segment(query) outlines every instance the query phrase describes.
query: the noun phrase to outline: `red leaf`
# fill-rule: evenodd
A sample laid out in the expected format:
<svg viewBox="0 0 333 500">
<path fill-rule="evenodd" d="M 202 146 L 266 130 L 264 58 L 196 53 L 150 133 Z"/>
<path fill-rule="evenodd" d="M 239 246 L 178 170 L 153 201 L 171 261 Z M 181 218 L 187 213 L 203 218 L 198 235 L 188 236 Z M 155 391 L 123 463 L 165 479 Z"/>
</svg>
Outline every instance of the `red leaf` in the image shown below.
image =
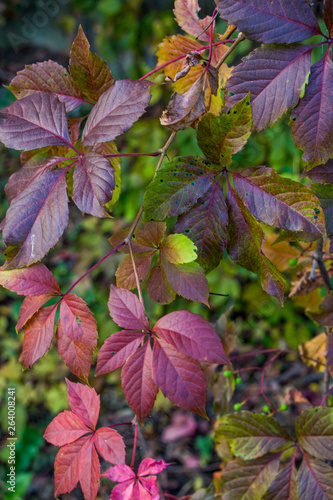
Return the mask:
<svg viewBox="0 0 333 500">
<path fill-rule="evenodd" d="M 56 244 L 68 224 L 68 205 L 66 175 L 68 168 L 62 168 L 57 170 L 46 172 L 38 177 L 23 190 L 12 202 L 7 212 L 3 230 L 3 239 L 8 248 L 5 269 L 18 268 L 32 264 L 42 259 L 47 252 Z"/>
<path fill-rule="evenodd" d="M 275 0 L 273 3 L 269 0 L 236 0 L 218 0 L 217 5 L 217 9 L 223 19 L 236 26 L 238 30 L 245 33 L 249 39 L 265 43 L 293 43 L 322 33 L 318 23 L 309 5 L 304 0 Z"/>
<path fill-rule="evenodd" d="M 5 271 L 0 271 L 0 284 L 6 288 L 20 295 L 37 296 L 45 294 L 60 294 L 61 292 L 58 284 L 51 272 L 47 268 L 45 265 L 39 263 L 28 268 Z"/>
<path fill-rule="evenodd" d="M 100 396 L 97 395 L 94 389 L 79 383 L 73 383 L 66 379 L 65 378 L 68 388 L 68 396 L 69 404 L 73 413 L 77 416 L 88 426 L 94 430 L 96 426 L 100 409 Z"/>
<path fill-rule="evenodd" d="M 111 285 L 108 305 L 111 317 L 115 323 L 124 328 L 129 329 L 145 330 L 149 329 L 149 323 L 142 305 L 137 296 L 128 290 Z"/>
<path fill-rule="evenodd" d="M 101 95 L 112 85 L 114 80 L 106 62 L 101 60 L 97 55 L 89 51 L 90 45 L 80 24 L 78 29 L 78 33 L 72 45 L 70 53 L 70 59 L 69 70 L 71 75 L 82 91 L 91 101 L 96 102 Z"/>
<path fill-rule="evenodd" d="M 113 429 L 107 428 L 99 428 L 95 433 L 94 438 L 94 442 L 98 452 L 103 458 L 105 460 L 113 464 L 123 464 L 125 461 L 125 447 L 123 439 L 118 432 Z"/>
<path fill-rule="evenodd" d="M 115 486 L 111 493 L 110 500 L 133 500 L 133 494 L 134 482 L 132 481 L 127 481 L 119 484 Z"/>
<path fill-rule="evenodd" d="M 210 16 L 206 16 L 204 19 L 200 19 L 198 15 L 200 8 L 198 4 L 198 0 L 175 0 L 175 7 L 174 12 L 176 21 L 181 28 L 190 35 L 201 40 L 205 41 L 209 41 L 209 32 L 208 30 L 203 33 L 203 32 L 207 27 L 210 23 L 212 19 Z"/>
<path fill-rule="evenodd" d="M 86 302 L 75 294 L 67 294 L 61 302 L 60 311 L 60 323 L 66 335 L 73 340 L 82 340 L 86 346 L 90 346 L 90 349 L 95 349 L 97 342 L 97 324 L 93 315 L 87 306 Z"/>
<path fill-rule="evenodd" d="M 162 460 L 157 461 L 151 458 L 145 458 L 140 464 L 138 471 L 138 476 L 155 475 L 159 473 L 171 464 L 165 462 Z"/>
<path fill-rule="evenodd" d="M 115 482 L 125 482 L 130 480 L 134 480 L 136 476 L 134 472 L 130 467 L 125 464 L 121 464 L 114 467 L 112 467 L 106 470 L 101 476 L 106 477 Z"/>
<path fill-rule="evenodd" d="M 95 447 L 93 443 L 93 439 L 89 439 L 83 446 L 80 454 L 79 469 L 79 479 L 84 496 L 85 500 L 95 500 L 97 495 L 100 483 L 100 465 L 97 453 Z"/>
<path fill-rule="evenodd" d="M 155 340 L 153 352 L 153 375 L 156 383 L 166 397 L 175 404 L 189 411 L 193 411 L 206 418 L 207 418 L 205 409 L 206 397 L 206 381 L 199 364 L 195 361 L 174 349 L 174 348 L 162 340 Z"/>
<path fill-rule="evenodd" d="M 333 155 L 333 118 L 331 106 L 333 95 L 333 63 L 330 58 L 328 50 L 324 56 L 312 68 L 307 88 L 306 86 L 305 96 L 293 110 L 291 116 L 291 128 L 296 147 L 303 149 L 303 159 L 307 162 L 314 166 L 324 163 Z"/>
<path fill-rule="evenodd" d="M 64 446 L 60 449 L 56 456 L 54 465 L 55 477 L 55 497 L 61 494 L 71 492 L 76 487 L 79 480 L 79 463 L 82 446 L 86 443 L 87 440 L 91 439 L 90 436 L 80 438 L 74 442 Z"/>
<path fill-rule="evenodd" d="M 52 94 L 56 94 L 61 102 L 65 104 L 67 113 L 72 111 L 85 101 L 79 87 L 74 82 L 64 67 L 53 61 L 50 60 L 30 65 L 26 65 L 24 70 L 19 71 L 8 87 L 18 99 L 20 99 L 40 91 Z"/>
<path fill-rule="evenodd" d="M 114 170 L 108 159 L 101 155 L 93 152 L 89 152 L 79 158 L 74 170 L 73 177 L 73 200 L 81 211 L 99 217 L 105 217 L 107 214 L 103 206 L 111 200 L 115 186 Z"/>
<path fill-rule="evenodd" d="M 101 348 L 97 359 L 96 376 L 112 372 L 122 366 L 127 360 L 137 349 L 143 340 L 145 336 L 142 331 L 128 330 L 123 330 L 123 331 L 112 334 L 104 343 Z"/>
<path fill-rule="evenodd" d="M 152 83 L 145 80 L 143 81 L 129 80 L 119 80 L 102 95 L 90 113 L 83 131 L 82 138 L 83 145 L 94 145 L 97 143 L 105 142 L 114 140 L 117 136 L 128 130 L 133 124 L 144 112 L 150 100 L 149 88 Z"/>
<path fill-rule="evenodd" d="M 13 173 L 10 177 L 5 187 L 5 191 L 7 199 L 10 205 L 16 196 L 17 196 L 31 183 L 35 180 L 35 178 L 50 170 L 61 161 L 59 158 L 43 154 L 40 154 L 33 157 L 23 165 L 23 167 L 18 171 Z"/>
<path fill-rule="evenodd" d="M 1 110 L 0 116 L 3 120 L 0 123 L 0 140 L 9 148 L 27 151 L 46 146 L 60 145 L 71 146 L 66 113 L 64 104 L 54 95 L 41 92 L 38 92 L 15 102 L 9 106 Z"/>
<path fill-rule="evenodd" d="M 43 437 L 50 443 L 56 446 L 62 446 L 71 443 L 88 433 L 91 433 L 91 429 L 90 429 L 82 422 L 80 418 L 73 413 L 69 411 L 65 410 L 56 416 L 48 426 L 46 429 Z"/>
<path fill-rule="evenodd" d="M 174 311 L 158 320 L 153 329 L 154 332 L 158 335 L 166 342 L 185 355 L 193 358 L 197 360 L 207 362 L 229 364 L 230 362 L 224 351 L 222 344 L 217 334 L 214 329 L 202 316 L 186 311 Z"/>
<path fill-rule="evenodd" d="M 24 339 L 22 352 L 19 361 L 24 368 L 31 366 L 34 362 L 43 356 L 50 347 L 54 334 L 54 321 L 57 307 L 53 305 L 41 309 L 26 323 L 24 331 Z"/>
<path fill-rule="evenodd" d="M 144 346 L 140 347 L 127 361 L 124 366 L 121 375 L 122 385 L 127 402 L 142 423 L 152 408 L 154 404 L 158 390 L 158 388 L 152 376 L 152 352 L 149 341 Z"/>
<path fill-rule="evenodd" d="M 80 339 L 74 340 L 65 333 L 59 319 L 57 329 L 57 349 L 61 358 L 71 371 L 73 373 L 80 378 L 87 382 L 91 367 L 93 357 L 92 352 L 91 341 L 84 337 Z M 92 340 L 96 340 L 94 337 Z"/>
<path fill-rule="evenodd" d="M 15 327 L 17 331 L 21 329 L 25 324 L 44 304 L 50 300 L 53 296 L 51 293 L 46 295 L 41 295 L 37 297 L 33 297 L 27 296 L 23 301 L 20 308 L 18 324 Z"/>
</svg>

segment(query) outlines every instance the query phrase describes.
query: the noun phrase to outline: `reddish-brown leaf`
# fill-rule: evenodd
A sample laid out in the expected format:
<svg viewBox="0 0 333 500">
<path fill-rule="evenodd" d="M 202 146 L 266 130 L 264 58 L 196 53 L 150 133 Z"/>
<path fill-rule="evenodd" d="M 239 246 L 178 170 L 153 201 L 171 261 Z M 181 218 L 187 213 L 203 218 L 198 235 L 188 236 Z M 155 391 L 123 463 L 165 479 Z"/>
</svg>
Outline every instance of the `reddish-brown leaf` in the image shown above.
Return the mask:
<svg viewBox="0 0 333 500">
<path fill-rule="evenodd" d="M 82 142 L 86 145 L 94 145 L 97 143 L 105 142 L 114 140 L 117 136 L 128 130 L 133 124 L 144 112 L 150 100 L 151 96 L 149 92 L 149 88 L 152 83 L 148 81 L 129 80 L 119 80 L 101 96 L 89 115 L 82 136 Z"/>
<path fill-rule="evenodd" d="M 16 326 L 17 331 L 21 329 L 25 324 L 44 304 L 50 300 L 53 296 L 52 294 L 42 295 L 36 297 L 26 296 L 21 305 L 19 315 L 19 319 Z"/>
<path fill-rule="evenodd" d="M 59 320 L 57 327 L 57 349 L 60 356 L 64 362 L 73 373 L 87 382 L 91 367 L 93 357 L 91 346 L 89 343 L 89 338 L 85 339 L 84 337 L 74 340 L 65 332 Z"/>
<path fill-rule="evenodd" d="M 143 306 L 136 295 L 128 290 L 111 285 L 108 305 L 111 317 L 115 323 L 124 328 L 129 329 L 144 330 L 149 329 L 149 323 L 144 310 Z"/>
<path fill-rule="evenodd" d="M 153 267 L 148 280 L 147 287 L 147 291 L 151 299 L 155 301 L 163 304 L 167 304 L 171 302 L 175 299 L 176 295 L 169 283 L 166 276 L 165 270 L 162 264 L 160 256 L 158 260 Z"/>
<path fill-rule="evenodd" d="M 153 352 L 153 375 L 156 383 L 166 397 L 175 404 L 189 411 L 195 412 L 204 417 L 207 417 L 205 409 L 206 399 L 206 381 L 202 371 L 198 362 L 179 352 L 169 344 L 162 340 L 155 340 Z"/>
<path fill-rule="evenodd" d="M 208 283 L 205 275 L 198 263 L 192 262 L 176 265 L 169 262 L 165 259 L 162 259 L 164 269 L 167 280 L 173 291 L 185 298 L 194 301 L 203 303 L 209 307 L 208 301 L 209 293 Z"/>
<path fill-rule="evenodd" d="M 39 263 L 27 268 L 19 269 L 15 269 L 7 271 L 0 271 L 0 284 L 4 287 L 20 295 L 37 296 L 45 294 L 60 294 L 61 292 L 58 283 L 52 274 L 45 265 Z"/>
<path fill-rule="evenodd" d="M 116 272 L 117 286 L 125 288 L 130 290 L 136 288 L 137 285 L 131 257 L 132 256 L 126 256 L 122 261 L 118 267 Z M 142 254 L 135 254 L 134 258 L 137 270 L 137 273 L 140 280 L 145 281 L 149 273 L 153 256 L 155 251 L 151 252 L 147 252 Z"/>
<path fill-rule="evenodd" d="M 71 443 L 88 433 L 91 433 L 91 429 L 90 429 L 72 412 L 66 410 L 56 416 L 51 422 L 46 429 L 44 435 L 44 439 L 50 443 L 56 446 L 63 446 L 67 444 Z"/>
<path fill-rule="evenodd" d="M 200 19 L 198 15 L 200 8 L 198 4 L 198 0 L 176 0 L 174 12 L 176 21 L 182 29 L 190 35 L 201 40 L 205 41 L 209 41 L 209 30 L 204 31 L 210 23 L 212 19 L 210 16 L 206 16 L 204 19 Z"/>
<path fill-rule="evenodd" d="M 98 335 L 97 332 L 97 324 L 91 312 L 87 306 L 86 302 L 75 294 L 67 294 L 61 302 L 60 311 L 60 323 L 66 335 L 73 340 L 81 340 L 92 349 L 96 348 Z"/>
<path fill-rule="evenodd" d="M 156 399 L 158 388 L 154 380 L 152 373 L 152 352 L 149 341 L 143 346 L 141 347 L 128 359 L 123 368 L 121 376 L 124 394 L 129 405 L 142 423 L 152 408 Z"/>
<path fill-rule="evenodd" d="M 68 379 L 65 379 L 68 387 L 68 397 L 69 405 L 74 414 L 80 418 L 86 425 L 93 429 L 96 427 L 100 409 L 100 397 L 93 388 L 77 383 L 70 382 Z"/>
<path fill-rule="evenodd" d="M 125 445 L 123 439 L 118 432 L 113 429 L 103 427 L 96 430 L 94 437 L 94 443 L 98 452 L 103 458 L 105 460 L 113 464 L 123 464 L 125 461 Z"/>
<path fill-rule="evenodd" d="M 105 217 L 107 214 L 103 206 L 111 200 L 115 186 L 114 170 L 108 159 L 101 155 L 93 152 L 90 152 L 80 157 L 75 167 L 73 175 L 73 200 L 81 211 L 99 217 Z"/>
<path fill-rule="evenodd" d="M 222 344 L 217 334 L 214 329 L 202 316 L 186 311 L 175 311 L 164 316 L 158 320 L 152 330 L 166 342 L 185 355 L 200 361 L 222 364 L 229 364 L 230 362 L 224 351 Z"/>
<path fill-rule="evenodd" d="M 100 375 L 111 372 L 122 366 L 127 360 L 137 349 L 143 340 L 145 335 L 142 331 L 128 330 L 122 330 L 124 331 L 114 333 L 105 341 L 100 350 L 97 360 L 96 375 Z"/>
<path fill-rule="evenodd" d="M 41 309 L 25 324 L 23 348 L 19 360 L 23 367 L 23 368 L 27 368 L 44 355 L 46 351 L 50 348 L 54 333 L 54 321 L 57 307 L 53 305 Z"/>
</svg>

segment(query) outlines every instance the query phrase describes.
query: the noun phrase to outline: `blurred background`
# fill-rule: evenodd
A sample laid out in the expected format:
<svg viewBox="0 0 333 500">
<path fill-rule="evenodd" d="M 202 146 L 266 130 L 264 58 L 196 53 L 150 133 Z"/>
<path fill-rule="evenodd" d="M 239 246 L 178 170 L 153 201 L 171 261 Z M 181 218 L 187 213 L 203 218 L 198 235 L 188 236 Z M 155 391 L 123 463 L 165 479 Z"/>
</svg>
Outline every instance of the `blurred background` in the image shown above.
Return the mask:
<svg viewBox="0 0 333 500">
<path fill-rule="evenodd" d="M 181 32 L 174 19 L 172 0 L 18 0 L 0 1 L 0 82 L 5 86 L 27 64 L 52 59 L 67 67 L 71 44 L 81 23 L 91 45 L 91 50 L 107 61 L 115 79 L 139 78 L 156 66 L 156 49 L 164 37 Z M 43 441 L 43 432 L 55 415 L 68 407 L 64 376 L 76 381 L 57 354 L 55 346 L 29 370 L 23 372 L 18 362 L 23 340 L 23 332 L 16 333 L 15 327 L 22 298 L 0 288 L 0 422 L 6 423 L 6 395 L 8 386 L 15 387 L 17 396 L 16 415 L 17 435 L 16 494 L 4 493 L 4 499 L 48 500 L 53 498 L 53 463 L 57 449 Z M 228 297 L 211 296 L 209 309 L 201 304 L 193 304 L 179 297 L 167 307 L 153 302 L 143 290 L 148 313 L 153 323 L 162 315 L 174 310 L 187 309 L 202 315 L 217 326 L 219 333 L 237 336 L 236 352 L 260 349 L 288 348 L 297 351 L 298 345 L 309 340 L 320 330 L 306 315 L 304 308 L 319 303 L 324 291 L 318 288 L 311 296 L 296 300 L 287 299 L 284 307 L 263 291 L 256 275 L 235 266 L 226 254 L 219 267 L 208 275 L 210 291 Z M 213 404 L 220 396 L 220 408 L 227 388 L 219 397 L 214 383 L 218 375 L 206 374 L 213 388 L 208 395 L 210 422 L 176 408 L 159 394 L 155 407 L 142 430 L 137 457 L 141 460 L 146 454 L 175 464 L 161 475 L 161 489 L 175 495 L 187 495 L 211 482 L 212 472 L 218 470 L 220 461 L 213 446 L 212 427 L 214 420 Z M 152 178 L 157 162 L 155 157 L 122 160 L 122 193 L 113 213 L 113 219 L 99 219 L 83 215 L 71 204 L 70 211 L 70 224 L 62 239 L 43 261 L 50 269 L 64 290 L 111 249 L 107 239 L 117 230 L 131 223 L 141 206 L 144 190 Z M 284 116 L 273 128 L 251 136 L 246 148 L 235 156 L 234 168 L 261 165 L 266 165 L 297 181 L 302 170 L 301 152 L 295 149 L 288 124 L 288 116 Z M 161 126 L 158 119 L 170 98 L 170 84 L 153 88 L 153 97 L 148 112 L 128 133 L 117 140 L 118 149 L 123 152 L 155 151 L 163 146 L 170 132 Z M 115 271 L 122 258 L 120 254 L 108 259 L 76 287 L 75 292 L 85 300 L 97 319 L 99 332 L 99 345 L 118 328 L 109 317 L 107 303 L 110 283 L 115 283 Z M 314 395 L 319 389 L 321 374 L 299 363 L 295 355 L 277 362 L 270 374 L 276 399 L 282 404 L 286 390 L 292 385 Z M 119 371 L 104 377 L 91 378 L 91 383 L 101 395 L 102 406 L 100 425 L 132 420 L 133 414 L 127 405 L 121 389 Z M 10 175 L 20 167 L 20 153 L 4 148 L 0 143 L 0 221 L 4 216 L 8 206 L 4 193 L 4 187 Z M 170 158 L 178 155 L 201 154 L 196 142 L 196 131 L 191 128 L 179 133 L 168 152 Z M 258 382 L 255 373 L 246 372 L 234 400 L 242 401 L 242 394 L 254 388 Z M 236 64 L 253 46 L 247 41 L 240 45 L 227 63 Z M 273 263 L 284 250 L 286 259 L 297 256 L 302 248 L 294 247 L 281 250 L 270 250 Z M 0 453 L 0 490 L 5 477 L 8 451 L 3 447 Z M 10 91 L 0 86 L 0 108 L 7 106 L 15 100 Z M 214 9 L 214 0 L 202 0 L 200 16 L 211 15 Z M 111 488 L 110 481 L 103 479 L 99 499 L 108 499 Z M 132 430 L 125 427 L 120 430 L 131 453 Z M 62 499 L 83 499 L 80 488 Z M 260 398 L 246 409 L 260 409 L 263 403 Z M 227 24 L 220 20 L 216 31 L 223 33 Z M 287 279 L 292 279 L 288 265 L 283 265 Z M 0 265 L 5 261 L 2 255 L 4 246 L 1 241 Z M 256 363 L 262 364 L 266 357 L 258 357 Z M 272 233 L 268 238 L 270 242 L 275 239 Z"/>
</svg>

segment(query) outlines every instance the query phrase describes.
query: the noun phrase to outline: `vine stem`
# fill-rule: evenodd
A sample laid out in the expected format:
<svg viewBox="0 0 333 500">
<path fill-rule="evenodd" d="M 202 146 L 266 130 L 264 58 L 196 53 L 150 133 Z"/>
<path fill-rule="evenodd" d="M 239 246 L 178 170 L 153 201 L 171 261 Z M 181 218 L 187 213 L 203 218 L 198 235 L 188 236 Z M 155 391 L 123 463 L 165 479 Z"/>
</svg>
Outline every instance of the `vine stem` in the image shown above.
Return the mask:
<svg viewBox="0 0 333 500">
<path fill-rule="evenodd" d="M 218 63 L 216 67 L 217 71 L 220 68 L 230 54 L 238 45 L 241 42 L 246 38 L 244 34 L 241 32 L 240 32 L 237 38 L 222 57 Z"/>
<path fill-rule="evenodd" d="M 133 450 L 131 462 L 130 466 L 133 470 L 134 466 L 135 456 L 137 443 L 138 425 L 137 423 L 135 426 L 134 442 L 133 446 Z"/>
<path fill-rule="evenodd" d="M 181 55 L 174 58 L 159 66 L 145 75 L 140 78 L 139 81 L 147 78 L 165 67 L 186 57 L 187 53 L 185 53 Z M 222 44 L 235 42 L 235 39 L 227 39 L 217 42 L 213 43 L 211 46 L 214 47 Z M 197 52 L 200 52 L 211 48 L 210 47 L 210 45 L 207 46 L 205 46 L 198 48 Z"/>
</svg>

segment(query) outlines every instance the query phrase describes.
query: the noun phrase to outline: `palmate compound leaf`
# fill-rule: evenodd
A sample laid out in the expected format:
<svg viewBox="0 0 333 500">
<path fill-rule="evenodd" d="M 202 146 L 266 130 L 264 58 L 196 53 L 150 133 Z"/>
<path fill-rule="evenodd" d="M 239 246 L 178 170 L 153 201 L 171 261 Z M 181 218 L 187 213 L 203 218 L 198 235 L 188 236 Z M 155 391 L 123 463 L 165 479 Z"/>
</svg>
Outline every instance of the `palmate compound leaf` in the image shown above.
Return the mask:
<svg viewBox="0 0 333 500">
<path fill-rule="evenodd" d="M 85 500 L 95 500 L 98 491 L 100 474 L 100 467 L 97 450 L 104 459 L 115 464 L 125 463 L 125 446 L 122 438 L 115 430 L 107 428 L 100 428 L 95 430 L 100 408 L 99 397 L 94 389 L 78 384 L 72 383 L 67 380 L 69 401 L 72 412 L 65 411 L 56 416 L 46 429 L 44 437 L 47 441 L 57 446 L 62 446 L 55 459 L 55 496 L 71 492 L 80 481 Z"/>
<path fill-rule="evenodd" d="M 161 390 L 165 397 L 175 404 L 189 411 L 197 413 L 203 417 L 208 418 L 205 410 L 206 398 L 206 382 L 205 377 L 198 362 L 192 359 L 180 352 L 163 340 L 156 340 L 155 338 L 153 352 L 153 375 L 155 382 Z"/>
<path fill-rule="evenodd" d="M 81 211 L 99 217 L 105 217 L 107 214 L 103 206 L 112 199 L 115 182 L 114 170 L 109 160 L 100 154 L 92 152 L 89 152 L 80 157 L 75 167 L 73 175 L 73 200 Z"/>
<path fill-rule="evenodd" d="M 296 421 L 296 430 L 297 440 L 305 452 L 322 460 L 331 460 L 333 455 L 333 408 L 315 407 L 317 408 L 310 408 L 302 412 Z"/>
<path fill-rule="evenodd" d="M 287 431 L 273 417 L 265 415 L 243 411 L 238 413 L 225 415 L 218 420 L 216 424 L 215 440 L 218 442 L 219 438 L 227 439 L 232 452 L 237 457 L 246 460 L 250 460 L 264 456 L 267 452 L 277 452 L 283 450 L 286 446 L 290 446 L 293 442 Z"/>
<path fill-rule="evenodd" d="M 304 455 L 302 463 L 298 472 L 297 480 L 298 482 L 298 488 L 297 492 L 300 499 L 333 500 L 333 468 L 328 464 L 320 460 L 314 459 Z"/>
<path fill-rule="evenodd" d="M 45 265 L 38 263 L 27 268 L 19 269 L 15 269 L 7 271 L 0 271 L 0 284 L 4 287 L 20 295 L 33 296 L 39 296 L 45 294 L 49 294 L 56 295 L 61 293 L 58 283 L 52 274 Z"/>
<path fill-rule="evenodd" d="M 81 298 L 73 294 L 67 294 L 61 302 L 60 311 L 60 316 L 57 327 L 57 348 L 60 356 L 72 372 L 79 377 L 87 381 L 91 368 L 93 351 L 96 349 L 98 335 L 96 321 L 86 304 Z"/>
<path fill-rule="evenodd" d="M 295 465 L 296 453 L 291 461 L 291 462 L 282 469 L 279 472 L 275 477 L 266 493 L 263 498 L 263 500 L 299 500 L 300 498 L 297 494 L 297 470 Z"/>
<path fill-rule="evenodd" d="M 41 260 L 44 256 L 58 241 L 68 224 L 68 204 L 66 175 L 68 166 L 60 169 L 46 172 L 34 179 L 20 194 L 15 197 L 7 211 L 3 229 L 3 240 L 8 247 L 5 254 L 8 259 L 3 268 L 8 269 L 24 267 Z"/>
<path fill-rule="evenodd" d="M 174 13 L 176 21 L 181 28 L 190 35 L 201 40 L 205 41 L 209 41 L 209 31 L 204 31 L 208 26 L 212 20 L 211 16 L 207 16 L 203 19 L 199 18 L 198 14 L 200 10 L 198 0 L 175 0 L 175 4 Z"/>
<path fill-rule="evenodd" d="M 196 246 L 198 255 L 197 262 L 203 268 L 206 273 L 217 267 L 223 255 L 223 251 L 228 242 L 227 226 L 228 222 L 228 213 L 227 208 L 222 190 L 220 186 L 220 179 L 209 187 L 209 189 L 196 203 L 190 210 L 179 217 L 175 227 L 175 231 L 183 233 L 191 239 Z"/>
<path fill-rule="evenodd" d="M 86 101 L 79 87 L 68 73 L 67 69 L 52 60 L 47 61 L 25 66 L 25 69 L 18 72 L 8 87 L 18 100 L 37 92 L 43 92 L 57 95 L 60 101 L 64 103 L 66 107 L 66 111 L 70 112 Z"/>
<path fill-rule="evenodd" d="M 176 158 L 162 166 L 157 172 L 155 177 L 146 190 L 144 198 L 144 206 L 145 220 L 162 220 L 168 217 L 177 216 L 187 211 L 194 206 L 197 200 L 203 196 L 214 182 L 214 170 L 216 167 L 206 160 L 200 158 L 188 156 Z"/>
<path fill-rule="evenodd" d="M 33 94 L 15 102 L 9 106 L 1 110 L 0 115 L 0 141 L 10 148 L 27 151 L 46 146 L 60 145 L 70 147 L 71 143 L 69 135 L 67 117 L 64 104 L 54 95 L 41 92 L 37 92 Z"/>
<path fill-rule="evenodd" d="M 303 0 L 276 0 L 272 2 L 268 0 L 217 0 L 217 9 L 223 19 L 236 26 L 238 30 L 245 33 L 249 39 L 268 44 L 271 43 L 287 43 L 289 44 L 300 41 L 315 35 L 320 35 L 321 31 L 315 16 L 312 11 L 310 6 Z"/>
<path fill-rule="evenodd" d="M 276 297 L 282 305 L 284 292 L 286 286 L 286 282 L 280 273 L 270 261 L 263 255 L 262 248 L 265 237 L 261 226 L 255 218 L 253 217 L 235 191 L 229 186 L 226 200 L 229 214 L 229 223 L 228 227 L 229 241 L 227 248 L 228 253 L 231 259 L 237 264 L 257 274 L 261 281 L 263 289 L 268 293 Z"/>
<path fill-rule="evenodd" d="M 80 24 L 78 29 L 78 33 L 72 45 L 70 53 L 69 72 L 74 81 L 80 88 L 85 96 L 90 100 L 95 103 L 104 92 L 113 84 L 114 80 L 106 62 L 100 59 L 97 55 L 92 53 L 89 49 L 90 45 Z"/>
<path fill-rule="evenodd" d="M 304 239 L 310 241 L 317 239 L 326 233 L 324 216 L 318 199 L 311 191 L 311 190 L 302 184 L 280 176 L 273 169 L 266 167 L 253 167 L 232 172 L 235 188 L 237 192 L 250 212 L 260 221 L 266 224 L 288 230 L 294 234 L 294 239 Z M 303 233 L 298 236 L 298 232 Z"/>
<path fill-rule="evenodd" d="M 126 79 L 128 80 L 118 80 L 115 84 L 102 94 L 90 113 L 84 128 L 82 135 L 82 142 L 85 146 L 114 140 L 119 135 L 128 130 L 133 124 L 144 112 L 149 103 L 151 96 L 149 92 L 149 88 L 152 84 L 151 82 L 144 80 L 143 81 Z"/>
<path fill-rule="evenodd" d="M 227 83 L 225 95 L 226 106 L 230 107 L 242 99 L 250 92 L 253 118 L 253 130 L 261 130 L 272 125 L 291 107 L 295 106 L 304 93 L 304 87 L 310 72 L 312 46 L 302 45 L 285 46 L 269 45 L 258 48 L 245 57 L 242 62 L 234 68 L 231 76 Z"/>
<path fill-rule="evenodd" d="M 228 166 L 232 161 L 232 155 L 241 150 L 247 142 L 251 132 L 252 122 L 252 113 L 250 103 L 250 96 L 248 93 L 240 102 L 235 104 L 225 115 L 216 116 L 210 113 L 206 114 L 199 123 L 198 127 L 197 136 L 198 145 L 208 159 L 209 160 L 224 167 Z"/>
<path fill-rule="evenodd" d="M 304 151 L 303 158 L 309 165 L 310 168 L 318 165 L 322 163 L 325 164 L 333 154 L 333 117 L 331 108 L 333 96 L 333 63 L 329 55 L 330 49 L 325 54 L 312 68 L 308 85 L 306 88 L 304 97 L 294 109 L 291 115 L 291 130 L 296 147 L 300 148 Z"/>
<path fill-rule="evenodd" d="M 275 453 L 259 459 L 248 461 L 237 459 L 230 462 L 225 466 L 222 472 L 221 479 L 222 484 L 219 490 L 223 500 L 261 500 L 270 485 L 276 476 L 279 468 L 280 458 L 281 453 Z"/>
</svg>

